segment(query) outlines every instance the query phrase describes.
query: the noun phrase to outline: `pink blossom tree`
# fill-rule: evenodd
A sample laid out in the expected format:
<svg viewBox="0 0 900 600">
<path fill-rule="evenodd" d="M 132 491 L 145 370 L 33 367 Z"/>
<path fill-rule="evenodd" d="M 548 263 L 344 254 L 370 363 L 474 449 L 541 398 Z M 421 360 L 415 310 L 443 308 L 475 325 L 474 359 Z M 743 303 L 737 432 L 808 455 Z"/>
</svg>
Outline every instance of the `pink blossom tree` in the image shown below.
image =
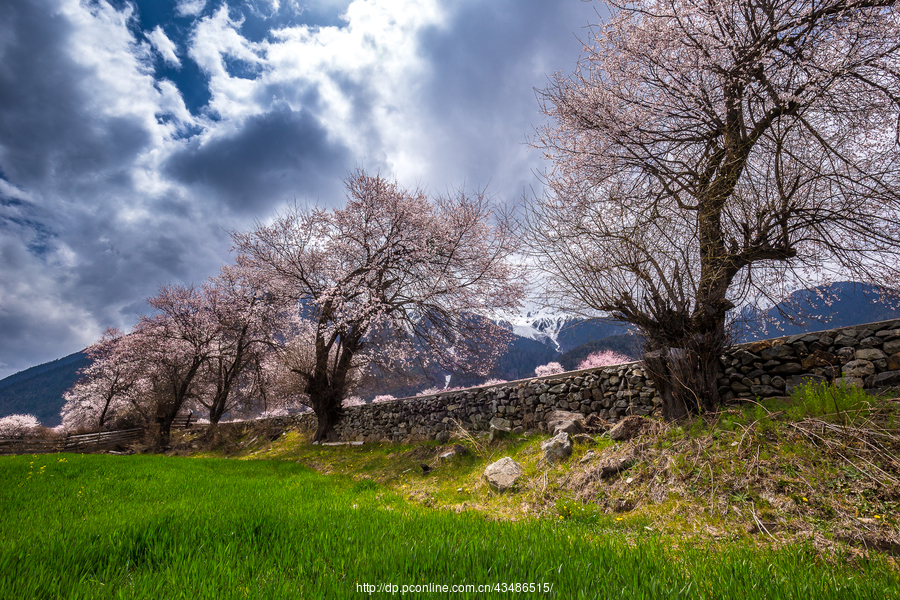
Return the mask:
<svg viewBox="0 0 900 600">
<path fill-rule="evenodd" d="M 161 448 L 168 445 L 172 422 L 189 400 L 197 398 L 200 389 L 198 374 L 215 352 L 219 327 L 201 292 L 192 286 L 171 285 L 161 287 L 157 295 L 148 299 L 148 303 L 159 312 L 154 316 L 141 318 L 129 337 L 136 353 L 141 357 L 145 391 L 134 405 L 157 434 L 156 442 Z"/>
<path fill-rule="evenodd" d="M 341 406 L 344 408 L 364 405 L 365 401 L 360 397 L 355 395 L 351 395 L 343 399 Z"/>
<path fill-rule="evenodd" d="M 26 435 L 32 432 L 40 427 L 40 423 L 34 415 L 28 414 L 13 414 L 0 418 L 0 437 L 18 437 Z"/>
<path fill-rule="evenodd" d="M 601 350 L 590 354 L 583 360 L 579 364 L 577 369 L 589 369 L 632 362 L 633 359 L 611 350 Z"/>
<path fill-rule="evenodd" d="M 552 123 L 540 130 L 535 145 L 543 149 L 553 165 L 546 175 L 548 193 L 533 204 L 528 235 L 534 257 L 547 276 L 550 300 L 575 312 L 604 315 L 636 325 L 650 346 L 644 360 L 662 395 L 664 415 L 669 419 L 718 406 L 718 358 L 727 338 L 728 310 L 749 303 L 778 300 L 794 289 L 843 278 L 894 286 L 900 279 L 900 27 L 894 0 L 725 0 L 714 2 L 671 0 L 609 0 L 611 18 L 592 31 L 576 73 L 556 76 L 541 94 L 542 108 Z"/>
<path fill-rule="evenodd" d="M 310 367 L 295 367 L 319 421 L 315 441 L 332 438 L 355 362 L 384 371 L 403 371 L 419 360 L 436 364 L 448 371 L 485 372 L 504 347 L 509 335 L 487 317 L 517 306 L 524 292 L 520 272 L 508 259 L 515 249 L 515 238 L 503 218 L 492 225 L 493 212 L 482 195 L 431 199 L 419 189 L 409 190 L 388 179 L 356 171 L 346 181 L 348 201 L 344 207 L 332 210 L 294 208 L 271 223 L 233 236 L 240 264 L 259 270 L 267 278 L 274 293 L 292 298 L 313 330 Z"/>
<path fill-rule="evenodd" d="M 68 431 L 83 429 L 102 431 L 105 425 L 128 412 L 132 406 L 131 394 L 135 391 L 142 376 L 141 360 L 134 352 L 134 346 L 124 333 L 118 329 L 110 328 L 105 331 L 101 340 L 84 351 L 92 362 L 80 372 L 80 378 L 63 396 L 65 403 L 61 411 L 63 428 Z"/>
<path fill-rule="evenodd" d="M 203 285 L 201 291 L 204 307 L 210 317 L 209 325 L 215 333 L 211 340 L 211 350 L 198 375 L 196 402 L 208 411 L 210 423 L 216 424 L 226 412 L 238 409 L 246 412 L 260 395 L 264 393 L 263 356 L 275 343 L 276 334 L 283 325 L 286 307 L 267 296 L 255 271 L 237 266 L 224 266 L 217 277 L 212 278 Z"/>
</svg>

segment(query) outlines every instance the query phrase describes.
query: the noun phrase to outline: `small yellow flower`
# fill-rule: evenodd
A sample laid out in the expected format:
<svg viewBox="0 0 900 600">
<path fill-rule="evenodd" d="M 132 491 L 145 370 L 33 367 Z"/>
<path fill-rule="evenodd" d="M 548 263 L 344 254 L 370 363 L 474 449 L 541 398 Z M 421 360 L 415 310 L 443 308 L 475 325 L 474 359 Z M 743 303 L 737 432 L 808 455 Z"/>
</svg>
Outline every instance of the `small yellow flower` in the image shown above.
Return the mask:
<svg viewBox="0 0 900 600">
<path fill-rule="evenodd" d="M 616 521 L 621 521 L 624 519 L 620 517 L 618 517 L 617 516 Z"/>
<path fill-rule="evenodd" d="M 806 497 L 802 497 L 802 499 L 804 502 L 808 502 L 808 499 Z"/>
<path fill-rule="evenodd" d="M 879 515 L 874 515 L 874 518 L 877 519 L 881 519 L 881 516 Z"/>
</svg>

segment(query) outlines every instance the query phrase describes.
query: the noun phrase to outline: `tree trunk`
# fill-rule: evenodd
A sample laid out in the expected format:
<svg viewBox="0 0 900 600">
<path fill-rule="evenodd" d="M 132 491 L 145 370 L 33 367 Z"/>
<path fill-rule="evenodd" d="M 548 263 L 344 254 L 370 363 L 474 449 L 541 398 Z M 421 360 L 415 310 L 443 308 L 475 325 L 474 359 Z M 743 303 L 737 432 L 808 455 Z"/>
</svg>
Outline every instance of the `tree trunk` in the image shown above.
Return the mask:
<svg viewBox="0 0 900 600">
<path fill-rule="evenodd" d="M 161 450 L 167 448 L 170 442 L 171 426 L 175 415 L 158 416 L 156 422 L 157 429 L 156 434 L 156 442 L 157 448 Z"/>
<path fill-rule="evenodd" d="M 106 415 L 108 411 L 111 400 L 112 399 L 108 397 L 101 413 L 99 420 L 98 428 L 98 432 L 102 431 L 104 426 Z"/>
<path fill-rule="evenodd" d="M 312 377 L 307 381 L 306 392 L 309 397 L 318 422 L 317 430 L 313 442 L 333 441 L 338 437 L 334 429 L 342 417 L 342 402 L 344 389 L 336 387 L 333 381 L 326 376 Z"/>
<path fill-rule="evenodd" d="M 209 418 L 210 424 L 214 425 L 218 423 L 223 415 L 224 414 L 225 402 L 221 397 L 217 396 L 210 408 Z"/>
<path fill-rule="evenodd" d="M 323 405 L 314 406 L 314 411 L 316 415 L 318 424 L 316 432 L 313 441 L 318 442 L 334 441 L 338 438 L 335 428 L 340 420 L 342 411 L 341 412 L 339 403 L 337 406 L 331 405 Z"/>
<path fill-rule="evenodd" d="M 718 392 L 719 358 L 723 345 L 717 340 L 718 336 L 706 336 L 696 335 L 682 348 L 666 348 L 645 353 L 643 358 L 648 374 L 653 381 L 662 401 L 663 418 L 669 421 L 674 421 L 690 415 L 705 412 L 714 412 L 717 408 L 720 400 Z"/>
</svg>

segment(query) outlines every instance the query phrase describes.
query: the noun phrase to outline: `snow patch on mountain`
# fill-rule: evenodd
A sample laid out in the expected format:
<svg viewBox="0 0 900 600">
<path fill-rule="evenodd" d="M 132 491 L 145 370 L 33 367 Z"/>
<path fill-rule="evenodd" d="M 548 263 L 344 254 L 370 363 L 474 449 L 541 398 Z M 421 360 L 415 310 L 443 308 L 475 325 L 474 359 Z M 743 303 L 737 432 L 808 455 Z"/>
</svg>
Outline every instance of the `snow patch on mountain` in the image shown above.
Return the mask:
<svg viewBox="0 0 900 600">
<path fill-rule="evenodd" d="M 512 326 L 514 335 L 552 345 L 558 352 L 562 352 L 558 339 L 559 333 L 575 319 L 570 315 L 552 312 L 542 309 L 534 309 L 513 317 L 509 321 Z"/>
</svg>

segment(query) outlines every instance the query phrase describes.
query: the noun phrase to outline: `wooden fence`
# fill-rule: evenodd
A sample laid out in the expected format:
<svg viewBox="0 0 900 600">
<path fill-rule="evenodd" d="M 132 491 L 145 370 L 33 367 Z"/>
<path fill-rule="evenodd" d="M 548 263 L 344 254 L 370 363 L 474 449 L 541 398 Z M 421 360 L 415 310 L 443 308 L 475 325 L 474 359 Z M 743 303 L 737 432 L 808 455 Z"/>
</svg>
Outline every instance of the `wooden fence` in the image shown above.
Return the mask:
<svg viewBox="0 0 900 600">
<path fill-rule="evenodd" d="M 172 423 L 171 428 L 174 429 L 183 429 L 191 427 L 193 425 L 197 424 L 200 415 L 193 413 L 188 414 L 181 414 L 176 416 Z"/>
<path fill-rule="evenodd" d="M 131 429 L 82 434 L 67 434 L 63 436 L 29 437 L 0 437 L 0 455 L 17 454 L 30 454 L 63 452 L 86 453 L 126 446 L 140 440 L 146 431 L 143 427 Z M 198 415 L 191 413 L 178 415 L 172 423 L 172 429 L 184 429 L 196 424 L 198 420 Z"/>
<path fill-rule="evenodd" d="M 90 452 L 128 445 L 139 440 L 144 434 L 144 428 L 83 434 L 68 434 L 64 436 L 48 437 L 0 437 L 0 454 L 29 454 L 63 452 Z"/>
</svg>

